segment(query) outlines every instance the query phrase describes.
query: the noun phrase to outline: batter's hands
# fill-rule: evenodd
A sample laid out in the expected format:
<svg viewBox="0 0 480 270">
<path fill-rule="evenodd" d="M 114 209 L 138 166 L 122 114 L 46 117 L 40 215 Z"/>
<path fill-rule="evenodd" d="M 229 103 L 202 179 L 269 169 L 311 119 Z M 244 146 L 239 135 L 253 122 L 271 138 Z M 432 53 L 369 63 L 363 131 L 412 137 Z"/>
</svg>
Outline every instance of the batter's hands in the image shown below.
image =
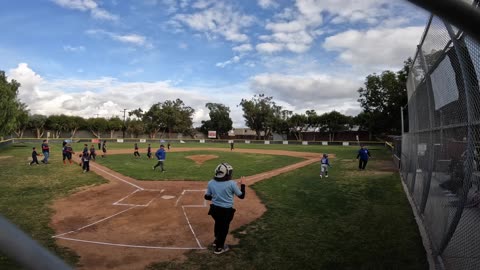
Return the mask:
<svg viewBox="0 0 480 270">
<path fill-rule="evenodd" d="M 241 176 L 239 183 L 242 184 L 244 184 L 245 178 L 244 176 Z"/>
</svg>

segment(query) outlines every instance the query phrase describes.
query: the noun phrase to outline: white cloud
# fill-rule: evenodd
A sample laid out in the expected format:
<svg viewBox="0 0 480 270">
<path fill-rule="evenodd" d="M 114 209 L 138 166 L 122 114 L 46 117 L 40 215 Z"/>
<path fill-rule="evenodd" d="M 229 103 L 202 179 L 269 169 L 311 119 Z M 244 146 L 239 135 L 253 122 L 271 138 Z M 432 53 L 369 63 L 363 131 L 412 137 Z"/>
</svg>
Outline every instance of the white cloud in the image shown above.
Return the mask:
<svg viewBox="0 0 480 270">
<path fill-rule="evenodd" d="M 62 7 L 69 9 L 84 11 L 89 11 L 92 17 L 96 19 L 105 20 L 115 21 L 119 19 L 119 17 L 99 7 L 96 1 L 92 0 L 52 0 L 53 2 Z"/>
<path fill-rule="evenodd" d="M 398 16 L 399 11 L 402 15 L 409 7 L 402 3 L 393 2 L 385 0 L 365 0 L 361 1 L 353 0 L 295 0 L 295 8 L 287 7 L 282 11 L 274 15 L 273 20 L 269 21 L 265 24 L 265 28 L 271 34 L 261 36 L 261 40 L 267 43 L 258 47 L 261 53 L 270 53 L 284 51 L 290 51 L 296 53 L 303 53 L 309 50 L 319 36 L 323 34 L 329 29 L 337 29 L 336 24 L 355 24 L 362 23 L 374 26 L 390 27 L 408 24 L 410 18 L 406 19 Z M 416 12 L 405 12 L 415 17 L 419 14 Z"/>
<path fill-rule="evenodd" d="M 55 3 L 63 7 L 71 9 L 75 9 L 83 11 L 86 11 L 94 9 L 98 7 L 97 3 L 95 1 L 91 0 L 53 0 Z"/>
<path fill-rule="evenodd" d="M 144 47 L 149 49 L 153 48 L 153 45 L 149 42 L 148 42 L 146 37 L 142 35 L 134 34 L 127 34 L 123 35 L 110 32 L 98 29 L 91 29 L 86 31 L 87 34 L 92 35 L 104 35 L 109 37 L 114 40 L 133 45 L 138 46 Z"/>
<path fill-rule="evenodd" d="M 327 50 L 339 52 L 339 60 L 343 62 L 360 68 L 379 69 L 389 69 L 401 67 L 403 62 L 409 57 L 413 57 L 416 47 L 419 42 L 424 29 L 423 27 L 390 28 L 392 29 L 372 29 L 364 31 L 350 30 L 326 38 L 323 47 Z"/>
<path fill-rule="evenodd" d="M 215 3 L 215 0 L 198 0 L 192 4 L 192 7 L 198 9 L 203 9 L 207 8 L 211 6 Z"/>
<path fill-rule="evenodd" d="M 275 43 L 265 42 L 266 43 L 261 43 L 256 45 L 256 50 L 262 53 L 273 53 L 281 51 L 284 49 L 284 45 L 279 43 Z"/>
<path fill-rule="evenodd" d="M 238 56 L 234 56 L 234 57 L 229 60 L 228 60 L 224 62 L 222 62 L 216 63 L 216 66 L 219 67 L 223 68 L 228 65 L 235 63 L 238 63 L 240 61 L 240 57 Z"/>
<path fill-rule="evenodd" d="M 263 8 L 266 9 L 270 7 L 275 7 L 279 5 L 274 1 L 276 0 L 258 0 L 258 5 Z"/>
<path fill-rule="evenodd" d="M 269 23 L 266 25 L 266 29 L 271 31 L 274 32 L 286 32 L 288 33 L 302 31 L 305 29 L 305 24 L 300 22 L 301 21 L 292 21 L 288 22 L 274 23 Z"/>
<path fill-rule="evenodd" d="M 355 81 L 350 78 L 340 78 L 329 75 L 323 74 L 295 75 L 275 74 L 261 74 L 253 77 L 251 81 L 251 88 L 257 90 L 265 90 L 272 94 L 276 93 L 283 97 L 285 102 L 296 100 L 303 102 L 313 101 L 312 99 L 318 100 L 333 99 L 350 98 L 352 94 L 356 92 L 359 81 Z"/>
<path fill-rule="evenodd" d="M 261 39 L 272 42 L 276 44 L 282 46 L 277 46 L 272 52 L 278 49 L 287 49 L 290 51 L 297 53 L 301 53 L 307 51 L 310 47 L 314 40 L 311 34 L 304 31 L 293 31 L 292 32 L 290 28 L 288 31 L 279 31 L 269 36 L 262 36 Z M 265 48 L 260 47 L 260 51 Z M 266 51 L 268 52 L 269 47 Z"/>
<path fill-rule="evenodd" d="M 16 80 L 21 83 L 21 87 L 24 88 L 28 89 L 33 92 L 34 92 L 38 90 L 37 86 L 43 83 L 43 79 L 31 69 L 30 68 L 27 63 L 20 63 L 15 69 L 11 69 L 9 72 L 9 77 Z"/>
<path fill-rule="evenodd" d="M 114 21 L 118 20 L 118 16 L 110 13 L 107 11 L 102 9 L 96 8 L 98 9 L 91 10 L 91 14 L 93 18 L 104 20 L 109 20 Z"/>
<path fill-rule="evenodd" d="M 282 12 L 274 14 L 274 19 L 279 20 L 291 20 L 295 19 L 297 13 L 292 8 L 288 7 L 286 8 L 284 8 Z"/>
<path fill-rule="evenodd" d="M 177 14 L 173 17 L 173 21 L 187 26 L 193 30 L 205 33 L 208 37 L 216 38 L 220 36 L 229 41 L 238 42 L 243 42 L 248 41 L 249 37 L 246 34 L 242 33 L 243 29 L 251 26 L 254 21 L 253 17 L 248 15 L 244 15 L 236 11 L 230 6 L 223 2 L 215 2 L 215 4 L 192 14 Z"/>
<path fill-rule="evenodd" d="M 63 46 L 64 51 L 69 52 L 83 52 L 87 49 L 83 46 L 74 46 L 67 45 Z"/>
<path fill-rule="evenodd" d="M 326 112 L 334 109 L 343 113 L 347 112 L 347 110 L 351 111 L 359 110 L 357 89 L 361 86 L 362 82 L 358 80 L 354 80 L 346 76 L 342 77 L 323 74 L 292 75 L 280 74 L 261 74 L 251 78 L 251 88 L 257 93 L 263 93 L 269 96 L 273 96 L 274 101 L 280 101 L 290 107 L 295 111 L 304 113 L 308 109 L 314 109 L 318 112 Z"/>
<path fill-rule="evenodd" d="M 29 67 L 27 63 L 21 63 L 14 69 L 9 70 L 9 77 L 16 80 L 21 84 L 18 95 L 19 99 L 27 105 L 31 114 L 52 114 L 56 112 L 58 108 L 57 103 L 61 102 L 68 97 L 59 91 L 55 90 L 49 91 L 44 91 L 43 88 L 47 82 L 43 78 Z"/>
<path fill-rule="evenodd" d="M 147 111 L 154 103 L 181 98 L 186 105 L 195 109 L 194 119 L 194 126 L 199 126 L 202 120 L 208 120 L 208 111 L 204 108 L 207 102 L 223 103 L 230 107 L 235 114 L 231 115 L 236 126 L 243 126 L 243 117 L 236 107 L 245 93 L 244 86 L 227 85 L 229 87 L 215 89 L 215 86 L 207 86 L 203 88 L 187 89 L 175 87 L 172 82 L 167 81 L 145 82 L 126 82 L 110 77 L 103 77 L 98 79 L 88 80 L 76 79 L 46 80 L 34 71 L 25 63 L 21 63 L 16 68 L 9 70 L 8 77 L 21 83 L 19 90 L 19 97 L 21 101 L 27 104 L 31 114 L 38 114 L 49 115 L 56 114 L 77 115 L 86 118 L 94 117 L 98 114 L 101 117 L 123 116 L 120 112 L 126 107 L 129 111 L 140 107 Z M 217 94 L 210 95 L 211 90 Z"/>
<path fill-rule="evenodd" d="M 338 22 L 342 22 L 346 21 L 351 22 L 358 22 L 362 21 L 367 22 L 373 22 L 372 20 L 381 16 L 385 15 L 388 11 L 389 6 L 387 4 L 390 2 L 386 0 L 364 0 L 360 1 L 354 0 L 297 0 L 296 5 L 300 13 L 307 18 L 316 18 L 323 12 L 328 12 L 331 16 L 336 16 Z"/>
<path fill-rule="evenodd" d="M 262 41 L 267 41 L 266 43 L 257 45 L 258 52 L 271 53 L 285 50 L 297 53 L 302 53 L 308 50 L 312 45 L 315 40 L 321 33 L 317 28 L 323 23 L 323 17 L 320 11 L 316 12 L 311 12 L 310 10 L 304 11 L 298 9 L 295 11 L 290 8 L 286 8 L 282 12 L 275 15 L 274 20 L 267 23 L 264 28 L 272 34 L 259 36 Z M 277 44 L 274 46 L 271 44 Z"/>
<path fill-rule="evenodd" d="M 232 48 L 233 51 L 240 52 L 245 52 L 253 50 L 252 46 L 249 44 L 241 44 L 243 45 L 236 46 Z"/>
<path fill-rule="evenodd" d="M 143 36 L 135 34 L 122 35 L 112 34 L 111 37 L 116 40 L 126 43 L 129 43 L 140 46 L 144 46 L 146 44 L 146 40 L 145 36 Z"/>
</svg>

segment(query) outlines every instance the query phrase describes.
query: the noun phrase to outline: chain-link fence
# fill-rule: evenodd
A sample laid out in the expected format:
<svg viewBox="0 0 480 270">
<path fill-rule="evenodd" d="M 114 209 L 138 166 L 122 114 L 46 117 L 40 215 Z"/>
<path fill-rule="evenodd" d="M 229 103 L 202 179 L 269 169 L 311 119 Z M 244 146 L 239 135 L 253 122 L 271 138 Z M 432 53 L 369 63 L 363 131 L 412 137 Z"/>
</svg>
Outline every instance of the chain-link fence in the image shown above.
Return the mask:
<svg viewBox="0 0 480 270">
<path fill-rule="evenodd" d="M 401 174 L 420 217 L 428 236 L 437 269 L 480 269 L 480 167 L 478 163 L 480 150 L 480 44 L 467 35 L 436 16 L 431 16 L 427 25 L 410 70 L 407 84 L 409 132 L 402 135 Z M 478 2 L 471 3 L 478 9 Z"/>
</svg>

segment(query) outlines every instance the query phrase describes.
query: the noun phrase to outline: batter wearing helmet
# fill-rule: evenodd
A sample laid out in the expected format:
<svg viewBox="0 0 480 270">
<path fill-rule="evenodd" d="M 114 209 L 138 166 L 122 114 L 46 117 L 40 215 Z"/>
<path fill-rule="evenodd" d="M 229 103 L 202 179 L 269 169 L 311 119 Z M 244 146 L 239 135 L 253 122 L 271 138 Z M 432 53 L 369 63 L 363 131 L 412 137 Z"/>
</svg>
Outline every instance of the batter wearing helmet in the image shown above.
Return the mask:
<svg viewBox="0 0 480 270">
<path fill-rule="evenodd" d="M 211 215 L 215 222 L 214 229 L 214 233 L 215 239 L 213 244 L 214 248 L 214 254 L 221 254 L 229 250 L 229 246 L 225 245 L 225 240 L 228 234 L 230 222 L 232 221 L 236 210 L 233 207 L 234 199 L 234 195 L 238 196 L 241 200 L 245 198 L 245 184 L 243 184 L 243 177 L 241 177 L 240 184 L 240 190 L 238 187 L 236 182 L 232 180 L 233 172 L 233 167 L 227 163 L 221 163 L 216 168 L 214 178 L 208 182 L 207 190 L 204 196 L 205 200 L 212 200 L 208 214 Z"/>
</svg>

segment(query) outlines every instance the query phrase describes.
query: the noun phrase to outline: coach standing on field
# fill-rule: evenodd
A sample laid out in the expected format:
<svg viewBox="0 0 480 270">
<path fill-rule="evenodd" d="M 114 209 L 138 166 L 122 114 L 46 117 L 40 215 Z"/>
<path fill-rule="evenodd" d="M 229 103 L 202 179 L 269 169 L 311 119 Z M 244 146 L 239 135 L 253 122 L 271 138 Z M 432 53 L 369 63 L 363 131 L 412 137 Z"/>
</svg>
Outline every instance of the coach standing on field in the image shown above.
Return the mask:
<svg viewBox="0 0 480 270">
<path fill-rule="evenodd" d="M 357 159 L 359 159 L 359 170 L 365 170 L 366 164 L 367 166 L 368 161 L 371 156 L 369 151 L 366 147 L 362 145 L 360 150 L 359 150 L 357 155 Z"/>
</svg>

